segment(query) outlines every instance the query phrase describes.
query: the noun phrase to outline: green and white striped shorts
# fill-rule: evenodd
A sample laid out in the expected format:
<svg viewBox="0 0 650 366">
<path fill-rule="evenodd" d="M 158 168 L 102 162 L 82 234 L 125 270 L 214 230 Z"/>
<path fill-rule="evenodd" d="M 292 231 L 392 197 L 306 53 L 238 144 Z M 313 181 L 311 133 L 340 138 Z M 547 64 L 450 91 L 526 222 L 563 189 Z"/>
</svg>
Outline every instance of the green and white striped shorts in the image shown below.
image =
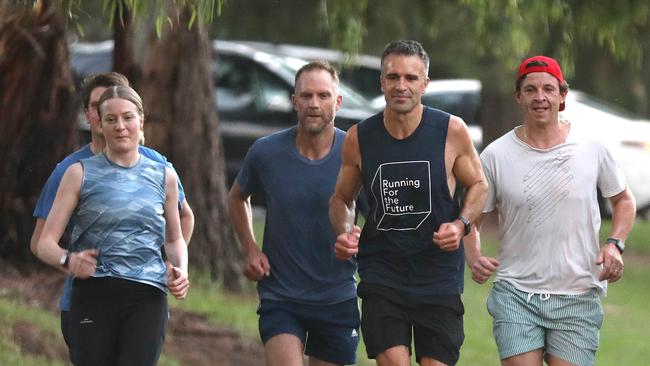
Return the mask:
<svg viewBox="0 0 650 366">
<path fill-rule="evenodd" d="M 553 295 L 541 293 L 530 293 L 518 290 L 511 284 L 505 281 L 499 281 L 494 283 L 487 300 L 487 308 L 493 319 L 493 332 L 499 351 L 501 359 L 540 349 L 544 352 L 579 366 L 594 365 L 596 352 L 599 345 L 599 332 L 603 319 L 603 311 L 598 291 L 593 289 L 582 295 Z"/>
</svg>

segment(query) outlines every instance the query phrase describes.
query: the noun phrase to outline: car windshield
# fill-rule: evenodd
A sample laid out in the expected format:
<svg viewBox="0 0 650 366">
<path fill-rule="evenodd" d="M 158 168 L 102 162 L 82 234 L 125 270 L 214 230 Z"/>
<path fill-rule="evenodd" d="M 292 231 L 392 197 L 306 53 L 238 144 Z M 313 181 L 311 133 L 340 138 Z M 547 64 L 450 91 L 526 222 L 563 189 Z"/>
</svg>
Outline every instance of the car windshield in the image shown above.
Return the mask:
<svg viewBox="0 0 650 366">
<path fill-rule="evenodd" d="M 617 116 L 623 118 L 635 120 L 642 119 L 642 117 L 637 115 L 618 106 L 608 102 L 582 92 L 577 91 L 573 91 L 574 96 L 577 101 L 582 103 L 588 106 Z"/>
</svg>

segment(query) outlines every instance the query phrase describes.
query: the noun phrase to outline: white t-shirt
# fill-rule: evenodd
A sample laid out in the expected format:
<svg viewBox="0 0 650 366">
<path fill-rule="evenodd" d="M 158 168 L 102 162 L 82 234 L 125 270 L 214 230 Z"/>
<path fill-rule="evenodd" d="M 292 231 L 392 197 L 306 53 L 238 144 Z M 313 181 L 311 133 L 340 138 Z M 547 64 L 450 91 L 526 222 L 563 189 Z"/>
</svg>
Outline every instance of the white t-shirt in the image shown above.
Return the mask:
<svg viewBox="0 0 650 366">
<path fill-rule="evenodd" d="M 603 294 L 606 290 L 606 282 L 597 280 L 602 267 L 595 264 L 600 246 L 598 234 L 601 222 L 597 198 L 597 186 L 605 197 L 611 197 L 623 191 L 627 185 L 622 172 L 605 146 L 599 142 L 583 140 L 575 136 L 573 127 L 564 143 L 549 149 L 534 148 L 521 141 L 512 130 L 488 146 L 480 155 L 489 187 L 484 213 L 498 210 L 499 232 L 499 264 L 495 281 L 505 280 L 525 292 L 571 295 L 580 294 L 596 287 Z"/>
</svg>

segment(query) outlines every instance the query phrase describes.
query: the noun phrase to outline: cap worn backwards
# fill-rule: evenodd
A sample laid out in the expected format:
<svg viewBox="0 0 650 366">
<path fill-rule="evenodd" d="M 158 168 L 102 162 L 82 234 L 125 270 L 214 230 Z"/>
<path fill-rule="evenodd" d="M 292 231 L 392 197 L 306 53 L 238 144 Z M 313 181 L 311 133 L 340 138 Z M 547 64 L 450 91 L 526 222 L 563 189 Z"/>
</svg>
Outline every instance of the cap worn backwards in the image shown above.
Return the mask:
<svg viewBox="0 0 650 366">
<path fill-rule="evenodd" d="M 525 75 L 535 72 L 545 72 L 555 77 L 561 84 L 565 83 L 562 72 L 558 62 L 554 59 L 546 56 L 533 56 L 523 61 L 518 68 L 518 80 L 522 78 Z M 564 101 L 560 106 L 559 110 L 562 111 L 566 108 Z"/>
</svg>

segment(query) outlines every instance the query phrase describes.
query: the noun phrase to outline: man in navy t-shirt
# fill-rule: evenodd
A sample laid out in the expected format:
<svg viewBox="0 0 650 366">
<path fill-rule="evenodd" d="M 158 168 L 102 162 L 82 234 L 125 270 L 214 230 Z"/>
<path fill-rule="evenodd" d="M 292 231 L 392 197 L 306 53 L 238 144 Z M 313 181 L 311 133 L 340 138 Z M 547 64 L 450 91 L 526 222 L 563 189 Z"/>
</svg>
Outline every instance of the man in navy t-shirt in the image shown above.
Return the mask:
<svg viewBox="0 0 650 366">
<path fill-rule="evenodd" d="M 298 125 L 260 139 L 250 148 L 229 196 L 231 219 L 247 260 L 244 273 L 250 281 L 256 281 L 260 299 L 259 314 L 259 332 L 265 347 L 267 365 L 303 365 L 303 352 L 309 356 L 311 366 L 355 364 L 358 341 L 359 314 L 354 275 L 357 265 L 354 259 L 342 261 L 335 258 L 333 248 L 335 236 L 328 219 L 328 201 L 334 190 L 341 159 L 341 147 L 345 133 L 334 127 L 334 117 L 343 99 L 338 93 L 338 77 L 335 70 L 326 62 L 316 61 L 302 67 L 296 74 L 295 93 L 291 98 L 298 117 Z M 263 246 L 260 251 L 252 229 L 251 195 L 262 192 L 266 195 L 267 210 Z"/>
<path fill-rule="evenodd" d="M 91 130 L 91 142 L 68 156 L 59 162 L 49 177 L 38 199 L 33 215 L 36 219 L 35 227 L 30 244 L 31 251 L 35 254 L 36 247 L 46 219 L 51 209 L 62 178 L 68 167 L 82 159 L 90 157 L 102 151 L 105 146 L 105 140 L 101 133 L 100 121 L 97 109 L 100 96 L 108 87 L 121 85 L 129 86 L 128 78 L 116 72 L 94 74 L 85 79 L 81 89 L 85 116 Z M 71 353 L 72 347 L 69 331 L 68 316 L 70 307 L 72 288 L 72 279 L 69 275 L 65 281 L 59 304 L 61 311 L 61 328 L 64 339 Z M 189 244 L 194 225 L 194 218 L 193 213 L 185 198 L 183 187 L 179 177 L 178 181 L 179 191 L 179 211 L 181 222 L 181 227 L 185 241 Z M 139 152 L 143 155 L 153 160 L 164 164 L 173 169 L 172 165 L 165 157 L 154 150 L 140 145 Z"/>
</svg>

